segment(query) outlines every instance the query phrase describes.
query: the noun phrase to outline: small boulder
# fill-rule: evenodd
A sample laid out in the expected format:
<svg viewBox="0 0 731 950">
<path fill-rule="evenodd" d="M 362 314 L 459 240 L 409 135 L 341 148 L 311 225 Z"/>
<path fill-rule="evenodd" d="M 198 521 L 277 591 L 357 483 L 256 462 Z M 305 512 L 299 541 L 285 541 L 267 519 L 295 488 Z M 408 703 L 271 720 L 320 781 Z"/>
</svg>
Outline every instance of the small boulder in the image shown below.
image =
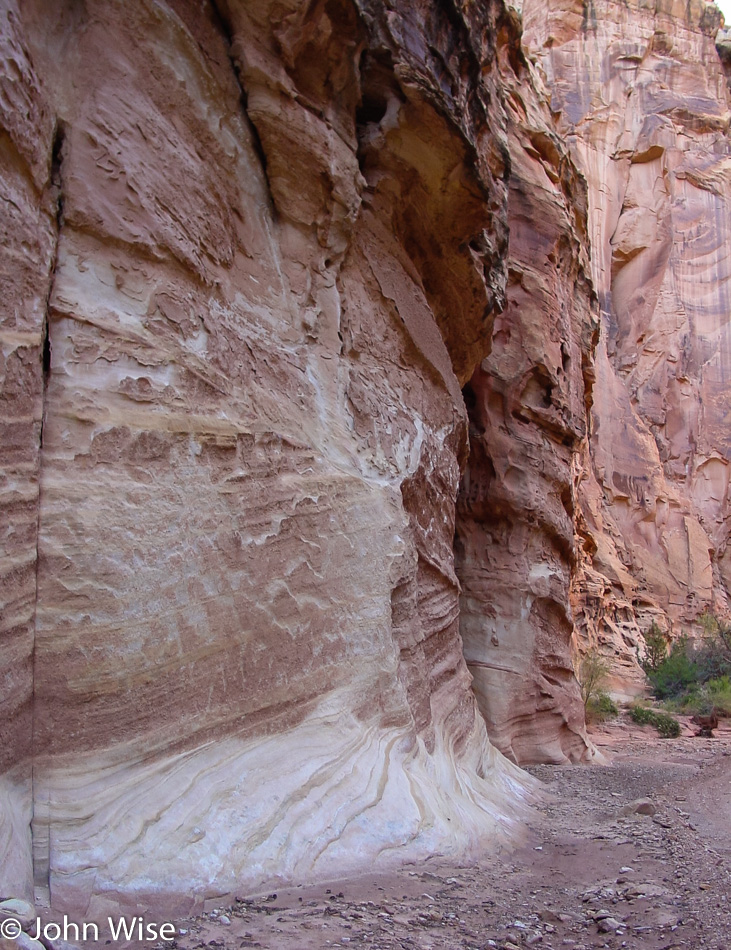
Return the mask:
<svg viewBox="0 0 731 950">
<path fill-rule="evenodd" d="M 30 927 L 35 923 L 37 917 L 35 908 L 27 901 L 17 898 L 11 898 L 0 902 L 0 922 L 7 919 L 12 918 L 16 919 L 21 925 L 24 930 Z"/>
<path fill-rule="evenodd" d="M 623 807 L 621 811 L 621 816 L 629 816 L 635 814 L 646 816 L 654 816 L 657 811 L 656 805 L 648 798 L 641 798 Z"/>
<path fill-rule="evenodd" d="M 598 921 L 598 928 L 601 933 L 608 933 L 614 932 L 623 927 L 622 922 L 612 917 L 606 917 Z"/>
<path fill-rule="evenodd" d="M 699 715 L 693 716 L 691 721 L 700 727 L 696 735 L 697 737 L 714 738 L 714 730 L 718 728 L 719 721 L 717 712 L 714 710 L 708 715 Z"/>
</svg>

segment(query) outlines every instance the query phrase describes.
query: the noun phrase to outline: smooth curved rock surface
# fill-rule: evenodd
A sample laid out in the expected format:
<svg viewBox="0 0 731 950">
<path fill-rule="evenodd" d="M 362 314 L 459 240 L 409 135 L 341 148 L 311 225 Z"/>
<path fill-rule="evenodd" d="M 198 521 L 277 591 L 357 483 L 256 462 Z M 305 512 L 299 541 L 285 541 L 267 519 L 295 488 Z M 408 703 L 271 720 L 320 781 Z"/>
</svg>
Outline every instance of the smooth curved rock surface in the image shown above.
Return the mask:
<svg viewBox="0 0 731 950">
<path fill-rule="evenodd" d="M 640 689 L 634 649 L 652 618 L 680 630 L 706 608 L 728 609 L 729 215 L 728 91 L 716 46 L 718 12 L 704 3 L 525 0 L 523 48 L 518 13 L 500 2 L 388 4 L 379 0 L 98 0 L 3 0 L 0 57 L 2 273 L 7 299 L 0 326 L 1 478 L 0 892 L 23 897 L 48 888 L 54 906 L 93 918 L 127 908 L 185 911 L 208 897 L 444 853 L 460 855 L 517 841 L 533 785 L 511 762 L 591 759 L 571 656 L 593 642 L 616 657 L 615 692 Z"/>
<path fill-rule="evenodd" d="M 462 653 L 453 547 L 456 496 L 467 451 L 467 417 L 459 388 L 489 346 L 494 311 L 504 298 L 506 247 L 505 115 L 490 66 L 501 7 L 494 3 L 448 19 L 428 1 L 398 17 L 376 2 L 327 4 L 111 0 L 89 5 L 32 1 L 7 7 L 11 87 L 20 104 L 5 121 L 10 222 L 6 264 L 14 306 L 4 328 L 4 394 L 16 452 L 5 452 L 11 630 L 2 644 L 13 674 L 4 686 L 4 781 L 19 789 L 2 801 L 2 891 L 29 894 L 31 862 L 27 819 L 33 807 L 33 872 L 57 907 L 99 917 L 121 907 L 184 909 L 208 896 L 282 880 L 304 880 L 440 852 L 457 854 L 516 841 L 531 783 L 490 746 Z"/>
</svg>

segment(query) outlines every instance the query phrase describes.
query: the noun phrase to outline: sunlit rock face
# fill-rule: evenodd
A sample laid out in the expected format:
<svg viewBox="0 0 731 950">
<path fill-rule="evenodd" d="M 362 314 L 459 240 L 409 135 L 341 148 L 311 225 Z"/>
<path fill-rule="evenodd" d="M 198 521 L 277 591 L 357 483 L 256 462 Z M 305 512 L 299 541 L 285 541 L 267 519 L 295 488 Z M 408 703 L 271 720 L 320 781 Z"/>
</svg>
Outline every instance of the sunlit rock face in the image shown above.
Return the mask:
<svg viewBox="0 0 731 950">
<path fill-rule="evenodd" d="M 582 761 L 593 754 L 584 732 L 584 712 L 572 662 L 573 617 L 568 599 L 577 557 L 575 545 L 578 475 L 586 451 L 587 409 L 591 399 L 598 310 L 589 277 L 585 186 L 561 140 L 555 135 L 544 86 L 532 65 L 516 50 L 517 70 L 502 64 L 508 112 L 511 167 L 509 202 L 510 250 L 507 308 L 496 320 L 491 353 L 477 369 L 464 393 L 470 417 L 470 455 L 459 503 L 456 547 L 458 571 L 463 586 L 461 624 L 467 662 L 474 677 L 474 688 L 492 740 L 502 752 L 520 763 Z"/>
<path fill-rule="evenodd" d="M 498 46 L 515 43 L 516 22 L 489 2 L 448 17 L 437 2 L 407 5 L 398 14 L 375 2 L 282 3 L 109 0 L 92 4 L 5 0 L 2 31 L 3 273 L 6 298 L 2 330 L 4 563 L 0 892 L 29 896 L 33 877 L 58 906 L 98 917 L 121 905 L 182 910 L 208 895 L 377 867 L 412 857 L 498 846 L 516 837 L 527 781 L 491 746 L 473 694 L 459 634 L 459 585 L 454 568 L 455 501 L 467 451 L 468 421 L 461 390 L 488 349 L 507 281 L 508 117 L 499 91 Z"/>
<path fill-rule="evenodd" d="M 678 632 L 706 609 L 728 611 L 731 553 L 728 544 L 730 431 L 731 283 L 731 158 L 727 88 L 714 41 L 721 19 L 717 8 L 704 2 L 618 3 L 596 0 L 590 4 L 527 0 L 523 6 L 525 47 L 545 76 L 558 126 L 587 182 L 593 284 L 600 298 L 602 326 L 596 361 L 590 464 L 582 474 L 580 563 L 575 585 L 575 605 L 587 638 L 617 656 L 615 689 L 629 693 L 641 686 L 634 658 L 639 633 L 655 619 Z"/>
</svg>

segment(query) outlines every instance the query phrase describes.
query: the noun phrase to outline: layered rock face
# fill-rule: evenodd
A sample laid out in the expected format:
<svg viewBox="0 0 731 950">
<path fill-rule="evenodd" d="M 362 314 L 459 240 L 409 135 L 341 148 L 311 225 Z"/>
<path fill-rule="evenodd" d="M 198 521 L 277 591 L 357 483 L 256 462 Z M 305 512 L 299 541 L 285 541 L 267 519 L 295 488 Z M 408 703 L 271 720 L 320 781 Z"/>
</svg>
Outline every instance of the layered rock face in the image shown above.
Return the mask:
<svg viewBox="0 0 731 950">
<path fill-rule="evenodd" d="M 580 561 L 574 584 L 574 600 L 586 640 L 617 656 L 615 690 L 630 693 L 642 685 L 634 659 L 639 636 L 654 619 L 678 633 L 706 609 L 727 612 L 729 581 L 729 440 L 731 320 L 729 311 L 731 160 L 727 89 L 714 41 L 721 20 L 718 9 L 699 0 L 688 4 L 666 0 L 649 8 L 644 2 L 549 3 L 527 0 L 523 7 L 525 48 L 544 73 L 559 128 L 588 184 L 592 278 L 601 303 L 602 330 L 597 352 L 590 463 L 581 473 Z"/>
<path fill-rule="evenodd" d="M 389 4 L 378 0 L 98 0 L 3 0 L 0 51 L 2 270 L 7 302 L 2 317 L 2 686 L 0 690 L 0 892 L 22 896 L 46 887 L 56 906 L 95 917 L 122 907 L 184 909 L 206 896 L 510 842 L 517 834 L 530 783 L 509 761 L 580 761 L 591 757 L 571 656 L 576 630 L 620 653 L 617 684 L 627 687 L 638 630 L 653 617 L 686 623 L 706 606 L 726 607 L 728 487 L 728 122 L 725 81 L 713 43 L 717 15 L 698 0 L 686 7 L 525 2 L 528 51 L 521 51 L 519 16 L 498 2 Z"/>
<path fill-rule="evenodd" d="M 3 131 L 0 141 L 0 186 L 3 198 L 0 207 L 4 304 L 0 327 L 0 421 L 0 648 L 2 659 L 0 695 L 0 852 L 3 856 L 0 877 L 7 893 L 24 893 L 32 887 L 30 822 L 32 811 L 30 751 L 32 747 L 33 656 L 38 532 L 40 445 L 44 387 L 44 341 L 46 333 L 46 309 L 55 257 L 57 230 L 57 192 L 53 159 L 54 120 L 40 86 L 14 9 L 4 7 L 0 15 L 0 121 Z"/>
<path fill-rule="evenodd" d="M 491 354 L 480 364 L 465 392 L 470 419 L 470 456 L 458 505 L 457 568 L 462 583 L 461 624 L 466 659 L 474 678 L 474 688 L 492 740 L 502 752 L 519 762 L 582 760 L 593 755 L 584 732 L 584 714 L 572 661 L 573 618 L 569 602 L 569 588 L 576 563 L 575 524 L 578 460 L 586 454 L 587 409 L 591 399 L 598 310 L 589 277 L 585 187 L 562 141 L 556 136 L 539 74 L 516 50 L 517 70 L 506 61 L 502 73 L 507 95 L 511 168 L 509 203 L 510 247 L 507 305 L 496 321 Z"/>
<path fill-rule="evenodd" d="M 47 886 L 55 905 L 99 916 L 119 906 L 183 908 L 195 899 L 278 879 L 304 879 L 440 851 L 456 853 L 513 839 L 527 781 L 491 747 L 474 699 L 459 636 L 459 585 L 454 569 L 455 501 L 467 450 L 467 416 L 460 390 L 489 348 L 495 311 L 504 305 L 507 251 L 507 116 L 499 93 L 498 48 L 515 43 L 516 25 L 495 3 L 445 15 L 436 2 L 396 13 L 377 2 L 278 3 L 111 0 L 88 5 L 5 0 L 3 30 L 4 275 L 9 292 L 3 327 L 5 578 L 3 617 L 3 778 L 1 891 L 20 895 Z"/>
</svg>

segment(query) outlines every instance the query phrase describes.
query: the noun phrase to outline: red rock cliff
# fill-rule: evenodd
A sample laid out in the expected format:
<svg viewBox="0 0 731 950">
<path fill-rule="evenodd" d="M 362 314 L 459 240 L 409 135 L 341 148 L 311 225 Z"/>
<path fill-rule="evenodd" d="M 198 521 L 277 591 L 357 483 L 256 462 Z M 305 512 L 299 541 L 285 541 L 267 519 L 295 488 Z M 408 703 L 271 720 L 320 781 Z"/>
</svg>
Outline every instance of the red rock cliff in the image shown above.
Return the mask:
<svg viewBox="0 0 731 950">
<path fill-rule="evenodd" d="M 730 278 L 731 144 L 729 140 L 729 98 L 714 40 L 721 22 L 717 8 L 700 0 L 687 4 L 664 0 L 652 7 L 640 2 L 548 3 L 526 0 L 524 46 L 545 76 L 558 127 L 588 185 L 590 246 L 593 282 L 601 304 L 601 333 L 597 350 L 590 461 L 581 472 L 580 566 L 575 579 L 574 598 L 585 637 L 616 657 L 616 688 L 631 692 L 642 684 L 634 659 L 640 633 L 655 619 L 677 634 L 707 609 L 727 613 L 731 555 L 728 545 L 729 503 L 729 361 L 731 357 Z"/>
<path fill-rule="evenodd" d="M 577 617 L 586 635 L 633 647 L 640 621 L 655 614 L 682 621 L 725 596 L 728 444 L 724 428 L 728 344 L 726 87 L 713 44 L 714 8 L 607 8 L 603 15 L 526 2 L 527 43 L 521 48 L 519 15 L 499 2 L 395 4 L 369 0 L 167 2 L 3 0 L 0 36 L 0 138 L 5 302 L 1 330 L 3 572 L 0 710 L 0 892 L 29 895 L 34 881 L 60 906 L 100 917 L 118 905 L 175 909 L 230 889 L 337 874 L 437 852 L 458 854 L 515 840 L 530 783 L 509 761 L 590 759 L 571 656 Z"/>
<path fill-rule="evenodd" d="M 506 308 L 495 321 L 491 353 L 476 370 L 465 392 L 470 421 L 470 455 L 459 502 L 456 544 L 457 568 L 462 583 L 461 624 L 466 659 L 474 678 L 474 689 L 494 743 L 506 754 L 519 762 L 583 760 L 593 753 L 585 738 L 583 709 L 572 661 L 573 618 L 568 594 L 577 559 L 575 536 L 578 461 L 586 451 L 587 409 L 591 401 L 598 309 L 590 281 L 586 211 L 586 186 L 554 129 L 546 91 L 533 65 L 517 50 L 514 65 L 506 60 L 502 74 L 508 114 L 511 169 L 508 209 L 510 245 Z"/>
<path fill-rule="evenodd" d="M 458 853 L 511 840 L 517 827 L 526 782 L 492 747 L 476 705 L 459 633 L 459 584 L 454 568 L 455 501 L 467 450 L 467 416 L 460 389 L 491 344 L 494 314 L 504 306 L 508 231 L 508 124 L 497 61 L 501 45 L 517 43 L 517 26 L 497 2 L 445 10 L 428 1 L 397 12 L 376 0 L 299 3 L 108 0 L 93 4 L 8 1 L 3 7 L 2 163 L 6 302 L 3 319 L 5 579 L 3 619 L 2 892 L 28 894 L 32 878 L 61 906 L 99 915 L 117 903 L 182 905 L 194 898 L 277 879 L 303 879 L 440 851 Z"/>
</svg>

